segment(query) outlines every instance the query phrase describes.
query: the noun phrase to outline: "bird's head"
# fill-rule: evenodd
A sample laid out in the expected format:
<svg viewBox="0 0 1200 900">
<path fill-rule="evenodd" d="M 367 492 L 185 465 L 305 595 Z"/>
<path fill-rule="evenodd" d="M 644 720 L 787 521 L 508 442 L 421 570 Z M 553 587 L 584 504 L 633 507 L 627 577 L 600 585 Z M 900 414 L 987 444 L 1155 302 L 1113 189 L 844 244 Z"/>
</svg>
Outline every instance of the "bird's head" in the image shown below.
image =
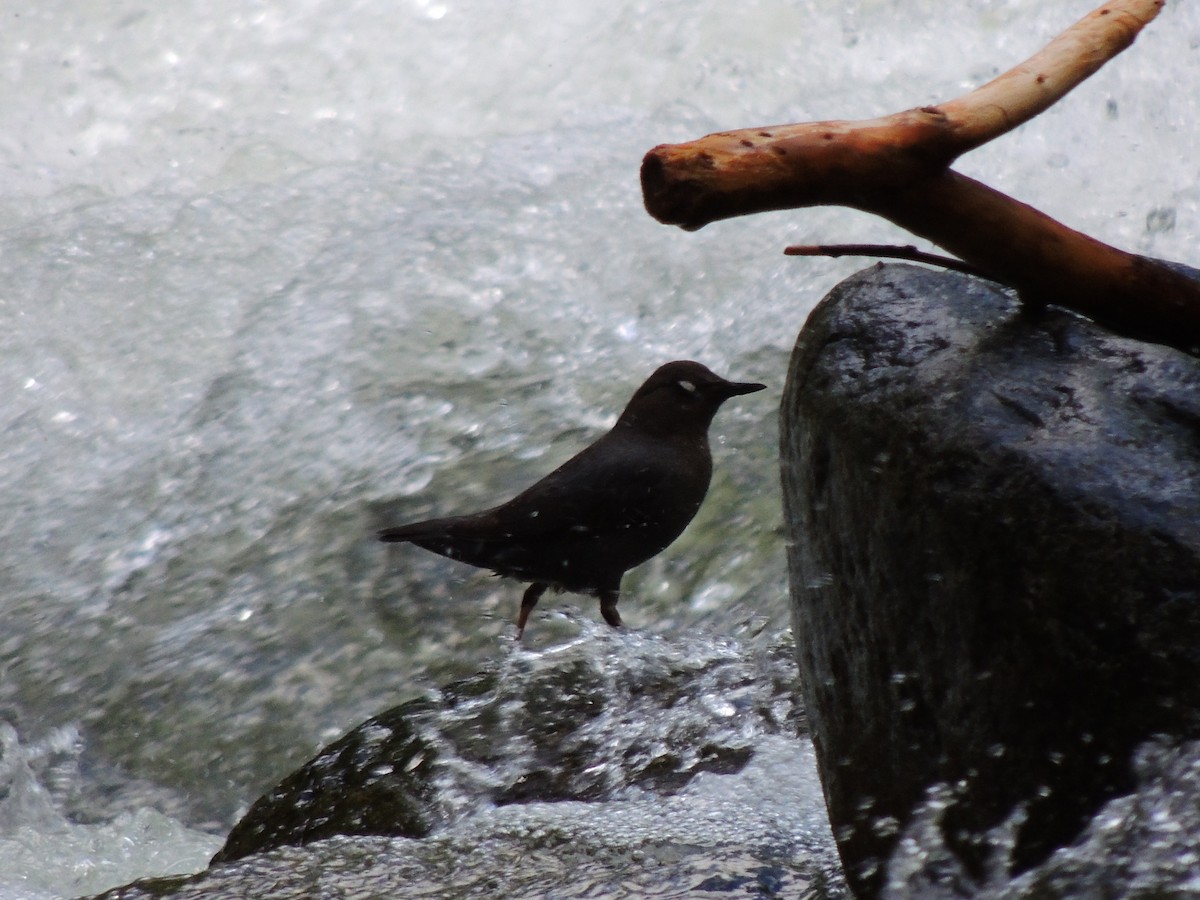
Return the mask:
<svg viewBox="0 0 1200 900">
<path fill-rule="evenodd" d="M 674 434 L 705 434 L 720 404 L 732 397 L 763 390 L 765 385 L 757 383 L 736 383 L 722 378 L 700 363 L 692 361 L 674 361 L 661 366 L 636 391 L 618 420 L 618 424 L 630 425 L 651 433 Z"/>
</svg>

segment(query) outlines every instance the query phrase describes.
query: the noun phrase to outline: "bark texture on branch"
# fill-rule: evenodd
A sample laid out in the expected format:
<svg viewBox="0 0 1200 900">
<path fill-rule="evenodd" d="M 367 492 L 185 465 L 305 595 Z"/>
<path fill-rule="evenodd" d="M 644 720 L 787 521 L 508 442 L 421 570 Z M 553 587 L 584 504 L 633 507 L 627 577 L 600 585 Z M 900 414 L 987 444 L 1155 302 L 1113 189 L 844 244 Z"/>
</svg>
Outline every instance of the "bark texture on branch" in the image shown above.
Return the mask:
<svg viewBox="0 0 1200 900">
<path fill-rule="evenodd" d="M 947 102 L 865 121 L 832 121 L 752 128 L 714 134 L 692 142 L 654 147 L 644 158 L 641 174 L 645 207 L 658 221 L 694 230 L 716 220 L 758 212 L 822 205 L 844 205 L 880 215 L 944 248 L 995 279 L 1018 289 L 1025 300 L 1039 302 L 1048 297 L 1126 334 L 1192 349 L 1200 346 L 1200 286 L 1152 260 L 1122 251 L 1075 231 L 1031 207 L 948 169 L 957 156 L 1001 135 L 1045 110 L 1131 43 L 1142 28 L 1158 15 L 1165 0 L 1111 0 L 1072 26 L 1033 57 L 967 95 Z"/>
</svg>

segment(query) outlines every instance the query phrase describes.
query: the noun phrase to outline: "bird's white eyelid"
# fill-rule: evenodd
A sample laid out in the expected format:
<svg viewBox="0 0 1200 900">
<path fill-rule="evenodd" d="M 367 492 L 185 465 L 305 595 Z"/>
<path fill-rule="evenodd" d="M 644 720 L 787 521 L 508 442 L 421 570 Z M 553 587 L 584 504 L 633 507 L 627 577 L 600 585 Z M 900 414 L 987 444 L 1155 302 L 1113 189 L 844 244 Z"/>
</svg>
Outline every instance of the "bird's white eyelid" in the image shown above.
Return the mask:
<svg viewBox="0 0 1200 900">
<path fill-rule="evenodd" d="M 695 393 L 697 389 L 696 386 L 693 382 L 685 380 L 680 380 L 677 385 L 689 393 Z"/>
</svg>

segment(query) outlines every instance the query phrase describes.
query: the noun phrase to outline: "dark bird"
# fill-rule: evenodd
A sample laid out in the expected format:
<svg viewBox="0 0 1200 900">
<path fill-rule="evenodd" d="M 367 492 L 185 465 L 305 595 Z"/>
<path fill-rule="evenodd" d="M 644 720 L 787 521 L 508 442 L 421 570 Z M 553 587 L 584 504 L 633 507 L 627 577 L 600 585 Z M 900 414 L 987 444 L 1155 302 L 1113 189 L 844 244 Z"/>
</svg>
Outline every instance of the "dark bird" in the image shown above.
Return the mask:
<svg viewBox="0 0 1200 900">
<path fill-rule="evenodd" d="M 566 463 L 506 503 L 475 514 L 441 518 L 383 529 L 378 536 L 384 542 L 410 542 L 435 553 L 529 583 L 522 600 L 517 622 L 519 640 L 533 607 L 548 588 L 598 596 L 603 619 L 613 627 L 623 624 L 617 610 L 621 580 L 626 571 L 658 554 L 676 539 L 698 511 L 710 483 L 712 465 L 707 432 L 716 411 L 728 398 L 765 389 L 765 384 L 729 382 L 695 361 L 673 361 L 662 366 L 637 390 L 611 430 Z"/>
</svg>

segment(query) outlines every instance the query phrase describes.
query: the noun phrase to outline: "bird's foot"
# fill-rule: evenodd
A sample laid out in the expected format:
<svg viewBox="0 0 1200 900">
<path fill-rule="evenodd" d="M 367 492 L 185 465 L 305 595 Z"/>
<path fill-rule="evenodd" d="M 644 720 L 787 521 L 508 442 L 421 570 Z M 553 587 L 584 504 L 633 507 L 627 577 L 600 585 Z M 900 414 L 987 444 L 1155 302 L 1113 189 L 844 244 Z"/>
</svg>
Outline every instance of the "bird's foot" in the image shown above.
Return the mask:
<svg viewBox="0 0 1200 900">
<path fill-rule="evenodd" d="M 539 582 L 532 582 L 526 590 L 523 596 L 517 622 L 517 630 L 516 641 L 520 641 L 522 637 L 530 614 L 540 598 L 548 588 L 547 584 Z"/>
<path fill-rule="evenodd" d="M 623 623 L 617 609 L 619 595 L 614 592 L 602 594 L 600 600 L 600 606 L 601 614 L 607 624 L 613 627 L 623 627 Z"/>
</svg>

